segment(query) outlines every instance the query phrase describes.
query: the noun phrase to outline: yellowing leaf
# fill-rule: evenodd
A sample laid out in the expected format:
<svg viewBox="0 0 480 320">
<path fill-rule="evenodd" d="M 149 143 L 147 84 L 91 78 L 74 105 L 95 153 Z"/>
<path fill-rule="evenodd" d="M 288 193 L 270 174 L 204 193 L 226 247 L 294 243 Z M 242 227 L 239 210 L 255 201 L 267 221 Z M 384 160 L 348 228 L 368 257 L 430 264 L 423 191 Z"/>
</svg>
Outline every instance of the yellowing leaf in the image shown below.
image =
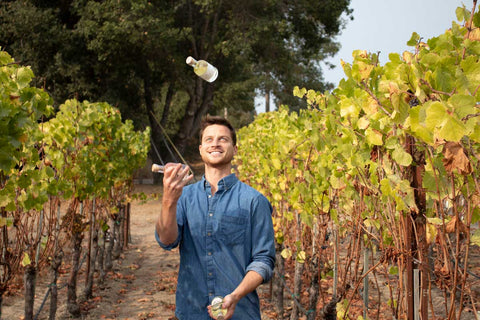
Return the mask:
<svg viewBox="0 0 480 320">
<path fill-rule="evenodd" d="M 430 224 L 439 226 L 443 224 L 443 220 L 442 219 L 437 217 L 431 218 L 427 217 L 427 222 Z"/>
<path fill-rule="evenodd" d="M 452 116 L 448 115 L 446 119 L 444 124 L 438 132 L 438 135 L 440 139 L 444 139 L 448 141 L 460 141 L 466 133 L 466 129 L 463 123 L 456 118 Z"/>
<path fill-rule="evenodd" d="M 371 128 L 368 128 L 365 132 L 366 138 L 368 143 L 372 145 L 383 145 L 383 138 L 382 134 L 378 131 Z"/>
<path fill-rule="evenodd" d="M 300 263 L 304 263 L 306 258 L 306 254 L 305 251 L 302 250 L 297 253 L 297 261 Z"/>
<path fill-rule="evenodd" d="M 357 124 L 358 128 L 363 130 L 367 129 L 370 124 L 370 122 L 366 117 L 362 117 L 358 120 Z"/>
<path fill-rule="evenodd" d="M 291 257 L 292 255 L 292 253 L 290 249 L 286 248 L 282 250 L 281 255 L 284 259 L 287 259 Z"/>
<path fill-rule="evenodd" d="M 274 167 L 276 170 L 280 170 L 282 166 L 281 161 L 277 158 L 272 158 L 272 163 Z"/>
<path fill-rule="evenodd" d="M 0 227 L 6 226 L 7 224 L 7 218 L 3 217 L 0 217 Z"/>
<path fill-rule="evenodd" d="M 426 226 L 426 239 L 428 244 L 432 244 L 435 240 L 437 233 L 437 229 L 435 226 L 435 225 L 427 223 Z"/>
<path fill-rule="evenodd" d="M 28 254 L 28 253 L 25 252 L 21 263 L 22 266 L 25 267 L 31 264 L 31 260 Z"/>
</svg>

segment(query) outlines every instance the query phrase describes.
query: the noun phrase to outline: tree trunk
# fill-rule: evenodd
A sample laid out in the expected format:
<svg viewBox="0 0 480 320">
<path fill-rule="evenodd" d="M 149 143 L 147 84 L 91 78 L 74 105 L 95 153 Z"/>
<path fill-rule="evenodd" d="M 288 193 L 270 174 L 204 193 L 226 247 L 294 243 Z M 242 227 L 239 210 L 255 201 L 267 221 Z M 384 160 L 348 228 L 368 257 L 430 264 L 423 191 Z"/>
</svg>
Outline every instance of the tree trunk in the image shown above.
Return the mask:
<svg viewBox="0 0 480 320">
<path fill-rule="evenodd" d="M 326 304 L 322 310 L 320 319 L 327 320 L 337 320 L 336 307 L 337 302 L 338 302 L 336 297 L 332 297 L 331 301 L 327 304 Z"/>
<path fill-rule="evenodd" d="M 270 91 L 267 91 L 265 94 L 265 112 L 270 112 Z"/>
<path fill-rule="evenodd" d="M 80 308 L 77 302 L 77 296 L 76 292 L 77 286 L 77 279 L 78 273 L 80 266 L 80 259 L 82 247 L 81 246 L 83 238 L 82 214 L 75 214 L 74 217 L 73 233 L 72 236 L 73 242 L 72 261 L 72 265 L 69 279 L 68 283 L 67 298 L 67 309 L 70 314 L 74 317 L 80 317 Z"/>
<path fill-rule="evenodd" d="M 50 262 L 50 271 L 52 279 L 50 290 L 50 299 L 49 320 L 55 320 L 56 316 L 58 301 L 58 289 L 57 285 L 59 272 L 58 271 L 63 259 L 63 249 L 59 246 L 60 228 L 60 218 L 61 214 L 60 210 L 61 208 L 59 200 L 57 203 L 57 213 L 55 223 L 55 234 L 54 253 L 53 258 Z"/>
<path fill-rule="evenodd" d="M 415 139 L 411 136 L 407 136 L 405 148 L 408 153 L 412 156 L 413 162 L 406 173 L 410 182 L 411 187 L 414 189 L 415 203 L 419 212 L 412 212 L 406 219 L 406 249 L 412 254 L 408 254 L 406 259 L 407 263 L 406 269 L 407 271 L 407 310 L 409 319 L 413 319 L 414 315 L 419 311 L 414 308 L 414 297 L 413 270 L 414 266 L 413 257 L 417 258 L 420 262 L 419 267 L 421 272 L 420 301 L 420 311 L 422 319 L 427 319 L 428 315 L 428 246 L 426 243 L 426 224 L 425 220 L 426 206 L 426 197 L 422 182 L 425 162 L 425 157 L 424 153 L 420 153 L 415 146 Z"/>
<path fill-rule="evenodd" d="M 125 235 L 125 243 L 124 247 L 127 248 L 129 243 L 131 243 L 131 234 L 130 230 L 131 220 L 131 203 L 129 202 L 126 207 L 126 213 L 125 211 L 126 216 L 125 220 L 126 224 L 125 223 L 126 228 Z"/>
<path fill-rule="evenodd" d="M 276 274 L 272 281 L 273 281 L 273 295 L 275 304 L 275 308 L 278 315 L 278 319 L 284 319 L 284 282 L 282 281 L 285 273 L 284 260 L 281 254 L 283 247 L 281 244 L 276 243 L 276 260 L 275 264 Z"/>
<path fill-rule="evenodd" d="M 95 212 L 93 212 L 91 219 L 91 234 L 90 247 L 91 249 L 89 255 L 90 258 L 88 262 L 89 263 L 87 275 L 86 279 L 86 283 L 84 292 L 84 296 L 86 300 L 92 298 L 93 283 L 95 271 L 95 264 L 97 259 L 98 247 L 98 228 L 96 227 L 95 216 Z"/>
<path fill-rule="evenodd" d="M 304 266 L 304 262 L 299 262 L 297 258 L 295 261 L 294 284 L 294 290 L 292 299 L 297 299 L 299 304 L 301 303 L 300 296 L 301 298 L 302 284 L 302 278 Z M 296 242 L 301 243 L 302 225 L 299 213 L 296 211 L 296 218 L 297 222 L 296 231 Z M 299 308 L 296 303 L 293 303 L 293 306 L 291 314 L 290 320 L 298 320 L 299 312 Z M 297 248 L 297 250 L 301 250 L 301 248 Z"/>
<path fill-rule="evenodd" d="M 121 231 L 120 229 L 122 217 L 121 219 L 121 211 L 119 211 L 119 212 L 116 216 L 113 225 L 113 230 L 112 237 L 111 241 L 113 242 L 113 246 L 112 257 L 115 260 L 119 258 L 121 253 Z"/>
<path fill-rule="evenodd" d="M 312 254 L 311 252 L 312 259 L 310 269 L 311 276 L 312 276 L 309 289 L 308 288 L 309 296 L 309 302 L 308 309 L 307 320 L 315 320 L 316 316 L 316 307 L 318 299 L 319 293 L 319 272 L 320 274 L 319 265 L 319 258 L 317 250 L 317 240 L 319 237 L 318 227 L 318 223 L 314 222 L 312 233 Z"/>
<path fill-rule="evenodd" d="M 2 284 L 2 288 L 0 288 L 0 319 L 2 319 L 2 314 L 3 298 L 4 294 L 6 290 L 6 286 L 5 288 Z"/>
<path fill-rule="evenodd" d="M 180 126 L 181 130 L 177 135 L 175 141 L 177 149 L 183 154 L 187 146 L 189 141 L 197 132 L 199 128 L 202 117 L 206 115 L 213 100 L 214 86 L 213 84 L 208 84 L 199 78 L 197 78 L 195 82 L 195 89 L 189 92 L 190 96 L 190 99 L 187 105 L 185 115 Z"/>
<path fill-rule="evenodd" d="M 58 270 L 60 266 L 63 259 L 63 252 L 60 248 L 56 253 L 51 263 L 51 269 L 52 281 L 50 289 L 50 301 L 49 320 L 55 320 L 56 316 L 58 301 L 58 289 L 57 285 L 58 279 Z"/>
<path fill-rule="evenodd" d="M 115 221 L 116 220 L 112 219 L 112 227 L 108 230 L 110 230 L 110 233 L 108 241 L 108 246 L 106 247 L 105 254 L 105 270 L 106 272 L 110 271 L 113 267 L 113 260 L 112 258 L 114 245 L 115 239 L 115 231 L 114 229 Z M 106 237 L 105 240 L 106 242 Z"/>
<path fill-rule="evenodd" d="M 101 233 L 102 235 L 99 239 L 99 249 L 98 256 L 97 267 L 99 271 L 99 275 L 98 282 L 100 286 L 103 286 L 106 274 L 105 267 L 105 257 L 106 249 L 105 251 L 106 243 L 107 230 L 104 231 L 102 227 L 101 229 Z"/>
<path fill-rule="evenodd" d="M 174 88 L 173 83 L 169 83 L 169 85 L 167 91 L 163 110 L 162 115 L 160 122 L 161 125 L 165 128 L 167 124 L 167 120 L 170 112 L 171 101 L 172 102 L 174 94 Z"/>
<path fill-rule="evenodd" d="M 25 320 L 33 320 L 35 293 L 36 269 L 33 265 L 28 265 L 25 269 L 24 277 L 25 293 Z"/>
</svg>

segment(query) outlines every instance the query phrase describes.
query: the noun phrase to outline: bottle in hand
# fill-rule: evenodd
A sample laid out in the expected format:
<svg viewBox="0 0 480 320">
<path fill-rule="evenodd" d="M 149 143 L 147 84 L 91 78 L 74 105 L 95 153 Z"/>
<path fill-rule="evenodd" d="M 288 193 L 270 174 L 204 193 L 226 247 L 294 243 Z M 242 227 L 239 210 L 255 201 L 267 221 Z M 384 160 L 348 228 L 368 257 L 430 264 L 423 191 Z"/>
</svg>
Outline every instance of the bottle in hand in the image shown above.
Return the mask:
<svg viewBox="0 0 480 320">
<path fill-rule="evenodd" d="M 223 297 L 219 296 L 215 297 L 214 297 L 211 303 L 211 311 L 213 316 L 218 320 L 223 320 L 227 313 L 227 309 L 223 308 L 222 307 L 223 301 Z"/>
</svg>

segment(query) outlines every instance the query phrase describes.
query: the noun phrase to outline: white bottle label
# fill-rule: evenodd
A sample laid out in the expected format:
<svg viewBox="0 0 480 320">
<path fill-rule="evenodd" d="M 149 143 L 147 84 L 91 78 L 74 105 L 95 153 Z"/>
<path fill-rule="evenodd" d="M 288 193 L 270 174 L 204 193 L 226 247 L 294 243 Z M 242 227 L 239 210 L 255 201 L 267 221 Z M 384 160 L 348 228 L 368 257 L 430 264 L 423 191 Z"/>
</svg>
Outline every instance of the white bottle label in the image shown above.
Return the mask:
<svg viewBox="0 0 480 320">
<path fill-rule="evenodd" d="M 211 82 L 215 81 L 218 75 L 218 69 L 210 64 L 208 64 L 205 72 L 201 77 L 205 80 L 209 82 Z"/>
</svg>

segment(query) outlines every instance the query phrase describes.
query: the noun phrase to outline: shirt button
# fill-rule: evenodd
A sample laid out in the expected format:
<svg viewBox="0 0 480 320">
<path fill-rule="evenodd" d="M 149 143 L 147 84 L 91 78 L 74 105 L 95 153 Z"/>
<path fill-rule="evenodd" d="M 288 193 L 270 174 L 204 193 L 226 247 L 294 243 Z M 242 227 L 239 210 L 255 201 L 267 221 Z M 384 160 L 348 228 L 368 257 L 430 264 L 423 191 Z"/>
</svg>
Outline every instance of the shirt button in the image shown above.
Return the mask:
<svg viewBox="0 0 480 320">
<path fill-rule="evenodd" d="M 209 232 L 208 231 L 207 236 L 211 236 L 211 233 Z"/>
<path fill-rule="evenodd" d="M 208 275 L 211 276 L 212 276 L 212 272 L 209 272 Z"/>
<path fill-rule="evenodd" d="M 209 216 L 212 217 L 213 215 L 213 213 L 210 213 Z"/>
<path fill-rule="evenodd" d="M 213 254 L 210 252 L 208 252 L 208 255 L 211 256 Z"/>
<path fill-rule="evenodd" d="M 211 195 L 208 195 L 208 198 L 211 198 Z"/>
</svg>

